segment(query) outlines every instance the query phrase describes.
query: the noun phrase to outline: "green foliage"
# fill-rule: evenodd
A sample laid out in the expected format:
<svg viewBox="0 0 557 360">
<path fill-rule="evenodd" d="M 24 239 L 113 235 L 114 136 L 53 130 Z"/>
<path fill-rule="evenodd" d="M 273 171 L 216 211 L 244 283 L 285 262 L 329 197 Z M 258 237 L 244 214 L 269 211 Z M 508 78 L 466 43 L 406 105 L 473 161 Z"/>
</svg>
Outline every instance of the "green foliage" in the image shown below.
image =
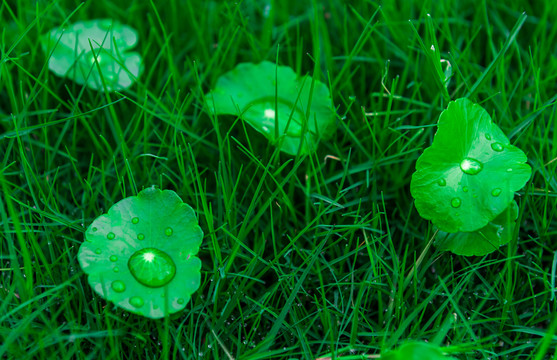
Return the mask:
<svg viewBox="0 0 557 360">
<path fill-rule="evenodd" d="M 180 199 L 174 191 L 147 188 L 135 196 L 126 198 L 113 205 L 106 215 L 102 215 L 92 222 L 85 234 L 86 241 L 82 243 L 77 257 L 83 270 L 88 276 L 89 285 L 102 297 L 131 312 L 151 318 L 159 318 L 183 310 L 192 295 L 199 288 L 201 261 L 195 256 L 199 250 L 203 234 L 192 209 Z"/>
<path fill-rule="evenodd" d="M 449 360 L 451 359 L 456 360 L 452 357 L 446 357 L 443 353 L 439 347 L 427 343 L 421 342 L 416 342 L 414 343 L 408 343 L 401 346 L 397 349 L 389 352 L 381 356 L 381 360 Z"/>
<path fill-rule="evenodd" d="M 308 76 L 299 78 L 291 68 L 286 66 L 278 66 L 266 60 L 258 64 L 246 63 L 238 64 L 236 68 L 220 77 L 212 91 L 206 95 L 208 108 L 211 113 L 237 115 L 246 121 L 256 130 L 265 136 L 273 144 L 280 146 L 280 150 L 292 155 L 309 153 L 316 150 L 319 140 L 330 138 L 336 127 L 335 113 L 332 109 L 329 91 L 326 85 Z"/>
<path fill-rule="evenodd" d="M 125 89 L 131 87 L 142 71 L 142 60 L 139 53 L 127 51 L 136 46 L 138 39 L 137 32 L 130 27 L 108 18 L 77 22 L 68 27 L 59 27 L 51 29 L 43 38 L 42 46 L 45 53 L 50 57 L 48 63 L 49 69 L 57 75 L 63 77 L 67 77 L 79 84 L 85 84 L 92 89 L 112 91 Z"/>
<path fill-rule="evenodd" d="M 459 359 L 552 359 L 556 346 L 555 239 L 557 235 L 557 98 L 556 17 L 554 0 L 462 1 L 454 2 L 374 1 L 205 1 L 18 1 L 0 3 L 0 122 L 0 359 L 191 359 L 195 360 L 370 359 L 415 339 L 441 346 L 441 350 Z M 439 115 L 447 105 L 441 83 L 452 98 L 478 99 L 513 144 L 526 152 L 532 169 L 531 183 L 515 196 L 520 208 L 510 244 L 486 256 L 457 256 L 427 245 L 437 229 L 417 213 L 409 189 L 417 158 L 433 140 Z M 109 207 L 151 185 L 175 191 L 194 211 L 205 236 L 197 256 L 202 262 L 200 286 L 183 310 L 155 321 L 120 308 L 97 294 L 78 264 L 79 248 L 89 225 Z M 320 142 L 317 151 L 293 159 L 238 118 L 208 115 L 205 94 L 216 84 L 218 77 L 243 62 L 275 61 L 328 84 L 337 114 L 337 128 L 330 139 Z M 54 27 L 94 18 L 113 18 L 136 29 L 145 66 L 138 85 L 124 92 L 102 93 L 53 74 L 48 68 L 41 35 Z M 435 51 L 452 64 L 450 83 L 438 80 L 433 58 L 426 55 L 410 25 L 409 18 L 427 49 L 436 41 Z"/>
<path fill-rule="evenodd" d="M 492 252 L 496 250 L 501 246 L 511 241 L 514 230 L 515 222 L 518 216 L 518 204 L 513 200 L 508 208 L 482 228 L 472 232 L 462 232 L 450 233 L 439 231 L 435 243 L 436 247 L 440 250 L 447 250 L 459 255 L 474 256 L 481 256 Z"/>
<path fill-rule="evenodd" d="M 511 205 L 515 192 L 521 189 L 531 176 L 531 168 L 526 162 L 526 155 L 518 148 L 510 144 L 509 140 L 497 125 L 492 122 L 490 117 L 484 109 L 464 98 L 449 103 L 448 108 L 439 116 L 438 129 L 432 145 L 423 152 L 416 164 L 416 172 L 412 175 L 411 190 L 416 208 L 422 217 L 429 220 L 442 231 L 451 233 L 462 232 L 473 232 L 483 228 Z M 483 232 L 483 236 L 491 236 L 488 243 L 499 243 L 501 239 L 492 232 Z M 466 244 L 470 253 L 486 253 L 486 246 L 476 250 L 471 242 Z M 444 242 L 444 248 L 452 250 L 454 242 Z M 458 238 L 462 240 L 474 238 L 466 235 Z M 497 249 L 491 246 L 491 251 Z"/>
</svg>

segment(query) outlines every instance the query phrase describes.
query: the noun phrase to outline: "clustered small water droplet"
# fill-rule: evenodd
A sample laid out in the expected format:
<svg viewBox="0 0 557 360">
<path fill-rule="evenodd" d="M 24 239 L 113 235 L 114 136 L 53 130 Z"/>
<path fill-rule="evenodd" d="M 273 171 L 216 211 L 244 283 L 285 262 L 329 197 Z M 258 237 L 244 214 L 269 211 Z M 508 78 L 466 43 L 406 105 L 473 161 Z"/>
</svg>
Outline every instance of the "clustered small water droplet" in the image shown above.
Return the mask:
<svg viewBox="0 0 557 360">
<path fill-rule="evenodd" d="M 451 205 L 453 208 L 457 208 L 460 207 L 460 206 L 462 202 L 460 198 L 456 197 L 451 200 Z"/>
<path fill-rule="evenodd" d="M 126 285 L 120 280 L 115 280 L 117 281 L 112 282 L 111 286 L 114 291 L 120 293 L 124 292 L 126 289 Z"/>
<path fill-rule="evenodd" d="M 502 144 L 497 142 L 493 143 L 492 142 L 491 147 L 492 149 L 497 152 L 502 152 L 503 150 L 504 149 Z"/>
<path fill-rule="evenodd" d="M 111 262 L 116 262 L 118 259 L 119 258 L 115 255 L 111 255 L 109 259 L 110 259 Z"/>
<path fill-rule="evenodd" d="M 493 195 L 491 196 L 498 197 L 502 192 L 503 191 L 499 188 L 496 188 L 494 189 L 493 189 L 491 193 Z"/>
<path fill-rule="evenodd" d="M 111 240 L 115 239 L 115 234 L 113 232 L 109 232 L 107 235 L 107 239 Z"/>
<path fill-rule="evenodd" d="M 141 297 L 137 296 L 132 296 L 129 301 L 131 305 L 137 308 L 139 308 L 143 306 L 144 305 L 144 301 Z"/>
<path fill-rule="evenodd" d="M 168 226 L 165 230 L 165 235 L 167 236 L 171 236 L 173 233 L 173 229 L 169 227 Z"/>
</svg>

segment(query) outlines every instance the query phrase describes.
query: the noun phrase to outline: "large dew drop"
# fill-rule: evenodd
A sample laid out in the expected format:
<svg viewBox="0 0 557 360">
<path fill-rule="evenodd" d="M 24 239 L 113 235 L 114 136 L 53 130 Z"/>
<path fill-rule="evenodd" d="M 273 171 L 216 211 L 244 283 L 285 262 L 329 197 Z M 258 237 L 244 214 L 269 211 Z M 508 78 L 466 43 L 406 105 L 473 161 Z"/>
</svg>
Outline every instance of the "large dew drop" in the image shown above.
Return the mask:
<svg viewBox="0 0 557 360">
<path fill-rule="evenodd" d="M 483 164 L 479 161 L 475 159 L 466 157 L 468 158 L 464 158 L 460 164 L 460 167 L 463 172 L 469 175 L 475 175 L 481 172 L 483 168 Z"/>
<path fill-rule="evenodd" d="M 155 248 L 144 248 L 134 253 L 130 258 L 128 262 L 128 268 L 136 280 L 145 286 L 155 288 L 163 286 L 169 283 L 174 277 L 176 273 L 176 267 L 172 259 L 167 253 Z"/>
</svg>

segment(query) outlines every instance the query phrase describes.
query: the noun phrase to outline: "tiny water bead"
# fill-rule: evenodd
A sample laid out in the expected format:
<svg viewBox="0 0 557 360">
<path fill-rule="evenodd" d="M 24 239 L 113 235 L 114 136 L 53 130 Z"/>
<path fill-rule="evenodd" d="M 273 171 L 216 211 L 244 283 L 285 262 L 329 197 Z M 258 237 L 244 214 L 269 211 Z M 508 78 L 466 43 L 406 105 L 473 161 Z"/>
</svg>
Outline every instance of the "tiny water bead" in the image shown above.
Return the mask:
<svg viewBox="0 0 557 360">
<path fill-rule="evenodd" d="M 176 273 L 176 267 L 172 259 L 167 253 L 155 248 L 145 248 L 135 252 L 130 258 L 128 262 L 128 267 L 131 273 L 138 282 L 148 287 L 156 288 L 168 284 L 174 277 Z"/>
<path fill-rule="evenodd" d="M 95 251 L 95 254 L 101 254 L 102 252 L 103 251 L 99 248 L 98 247 Z"/>
<path fill-rule="evenodd" d="M 110 259 L 111 262 L 116 262 L 118 259 L 119 258 L 115 255 L 111 255 L 109 259 Z"/>
<path fill-rule="evenodd" d="M 94 232 L 98 231 L 98 228 L 97 227 L 93 227 L 92 230 Z"/>
<path fill-rule="evenodd" d="M 439 179 L 441 180 L 437 180 L 439 181 L 437 182 L 439 186 L 446 186 L 447 183 L 445 179 Z"/>
<path fill-rule="evenodd" d="M 145 237 L 144 234 L 140 233 L 137 235 L 137 239 L 140 240 L 144 240 Z"/>
<path fill-rule="evenodd" d="M 119 268 L 118 267 L 114 267 L 113 270 L 113 272 L 117 273 L 118 271 L 119 273 Z"/>
<path fill-rule="evenodd" d="M 117 280 L 112 282 L 111 286 L 114 291 L 120 293 L 125 291 L 126 289 L 126 285 L 121 280 Z"/>
<path fill-rule="evenodd" d="M 133 217 L 135 218 L 131 218 L 133 219 L 131 220 L 133 224 L 138 224 L 139 220 L 139 218 L 137 217 Z"/>
<path fill-rule="evenodd" d="M 460 198 L 456 197 L 451 200 L 451 205 L 453 208 L 457 208 L 460 207 L 462 202 Z"/>
<path fill-rule="evenodd" d="M 491 195 L 495 197 L 497 197 L 502 193 L 502 189 L 498 188 L 496 188 L 492 190 Z"/>
<path fill-rule="evenodd" d="M 503 149 L 503 145 L 497 142 L 493 143 L 492 142 L 491 147 L 492 149 L 497 152 L 502 152 L 504 148 Z"/>
<path fill-rule="evenodd" d="M 462 191 L 464 192 L 468 192 L 469 190 L 470 189 L 466 186 L 463 186 Z"/>
<path fill-rule="evenodd" d="M 96 55 L 91 54 L 90 58 L 90 62 L 93 64 L 95 63 L 95 59 L 99 64 L 101 61 L 101 55 L 94 56 Z"/>
<path fill-rule="evenodd" d="M 130 298 L 129 303 L 133 306 L 137 308 L 139 308 L 143 306 L 144 305 L 144 301 L 141 297 L 137 296 L 134 296 Z"/>
<path fill-rule="evenodd" d="M 492 138 L 493 137 L 489 134 L 485 134 L 485 138 L 488 140 L 491 140 Z"/>
<path fill-rule="evenodd" d="M 173 229 L 169 227 L 168 226 L 165 230 L 165 235 L 167 236 L 171 236 L 173 233 Z"/>
<path fill-rule="evenodd" d="M 181 305 L 184 304 L 185 300 L 183 298 L 179 298 L 178 300 L 177 298 L 177 303 Z"/>
<path fill-rule="evenodd" d="M 475 159 L 466 157 L 462 160 L 460 164 L 460 167 L 463 172 L 469 175 L 475 175 L 481 172 L 483 168 L 483 164 L 479 161 Z"/>
<path fill-rule="evenodd" d="M 265 109 L 264 114 L 264 118 L 269 119 L 275 119 L 275 114 L 276 114 L 274 109 Z"/>
<path fill-rule="evenodd" d="M 109 232 L 107 235 L 107 239 L 111 240 L 115 239 L 115 234 L 113 232 Z"/>
</svg>

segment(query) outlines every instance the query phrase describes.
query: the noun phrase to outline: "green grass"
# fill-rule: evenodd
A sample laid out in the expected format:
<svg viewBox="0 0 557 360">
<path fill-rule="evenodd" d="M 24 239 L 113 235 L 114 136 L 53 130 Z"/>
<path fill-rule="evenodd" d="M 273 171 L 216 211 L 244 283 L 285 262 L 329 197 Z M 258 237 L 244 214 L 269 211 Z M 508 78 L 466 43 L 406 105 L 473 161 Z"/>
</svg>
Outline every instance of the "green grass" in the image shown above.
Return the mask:
<svg viewBox="0 0 557 360">
<path fill-rule="evenodd" d="M 0 242 L 0 358 L 181 359 L 369 359 L 408 340 L 424 340 L 440 345 L 458 359 L 552 359 L 557 343 L 555 281 L 557 261 L 557 134 L 555 130 L 557 89 L 557 9 L 552 0 L 495 2 L 485 1 L 455 1 L 385 2 L 383 8 L 373 1 L 242 1 L 146 1 L 114 2 L 109 0 L 38 2 L 16 0 L 0 2 Z M 449 100 L 466 96 L 482 105 L 514 143 L 526 152 L 534 172 L 531 180 L 516 198 L 521 208 L 514 242 L 485 257 L 465 257 L 437 252 L 432 244 L 435 229 L 416 212 L 408 188 L 418 155 L 431 143 L 437 118 Z M 116 309 L 93 292 L 75 257 L 87 226 L 114 203 L 151 185 L 176 191 L 197 213 L 205 235 L 199 256 L 203 262 L 202 283 L 184 312 L 157 322 Z M 202 98 L 220 76 L 240 62 L 274 61 L 278 62 L 329 84 L 338 114 L 338 132 L 310 156 L 291 157 L 277 152 L 261 135 L 232 116 L 208 117 Z M 139 30 L 139 46 L 146 68 L 138 83 L 127 92 L 103 94 L 50 74 L 38 37 L 61 23 L 111 16 Z M 431 44 L 450 62 L 454 75 L 446 92 L 434 66 Z M 267 15 L 264 5 L 273 3 Z"/>
</svg>

